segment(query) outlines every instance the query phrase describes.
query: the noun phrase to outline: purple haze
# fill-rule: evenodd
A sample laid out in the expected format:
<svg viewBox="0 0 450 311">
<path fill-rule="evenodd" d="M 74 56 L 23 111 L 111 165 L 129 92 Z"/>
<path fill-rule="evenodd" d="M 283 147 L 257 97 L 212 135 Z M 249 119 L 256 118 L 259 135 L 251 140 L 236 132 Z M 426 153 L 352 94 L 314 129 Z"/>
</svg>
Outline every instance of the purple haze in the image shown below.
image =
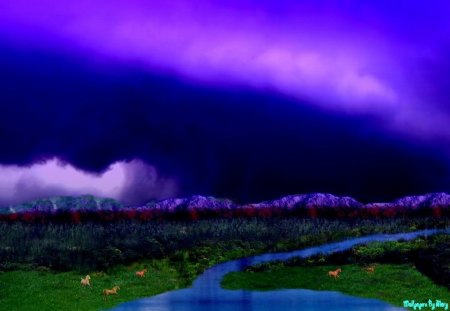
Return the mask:
<svg viewBox="0 0 450 311">
<path fill-rule="evenodd" d="M 312 98 L 318 106 L 348 113 L 374 114 L 383 118 L 388 126 L 424 137 L 444 136 L 449 139 L 449 132 L 445 126 L 449 121 L 448 111 L 441 111 L 439 101 L 450 99 L 446 91 L 433 83 L 433 79 L 439 78 L 449 64 L 448 49 L 450 4 L 446 1 L 434 1 L 432 6 L 428 2 L 390 1 L 232 1 L 225 4 L 220 1 L 172 1 L 168 2 L 142 1 L 40 1 L 34 4 L 24 0 L 2 2 L 0 6 L 0 32 L 22 43 L 47 44 L 57 49 L 60 44 L 75 51 L 79 47 L 88 48 L 98 53 L 95 57 L 112 57 L 124 62 L 139 62 L 148 69 L 175 72 L 187 78 L 207 83 L 238 83 L 260 88 L 270 88 L 299 98 Z M 442 71 L 438 68 L 431 73 L 428 67 L 441 65 Z"/>
<path fill-rule="evenodd" d="M 86 1 L 49 1 L 7 0 L 0 3 L 0 39 L 24 48 L 34 46 L 46 49 L 80 54 L 92 60 L 91 66 L 99 65 L 106 59 L 141 67 L 147 71 L 169 73 L 202 85 L 238 85 L 263 90 L 270 90 L 300 99 L 306 99 L 313 105 L 330 112 L 346 115 L 375 116 L 383 127 L 406 136 L 428 141 L 450 142 L 450 95 L 448 81 L 450 69 L 450 24 L 449 19 L 450 5 L 448 1 L 311 1 L 226 1 L 185 0 L 163 1 Z M 149 177 L 146 182 L 151 183 L 151 196 L 166 197 L 175 192 L 176 184 L 173 180 L 153 188 L 153 179 Z M 124 188 L 119 191 L 133 202 L 149 198 L 138 190 L 134 192 Z M 56 187 L 39 193 L 66 193 Z M 140 176 L 139 170 L 129 168 L 129 174 Z M 57 174 L 50 173 L 48 178 L 57 180 Z M 97 189 L 107 189 L 106 182 Z M 15 187 L 11 182 L 5 189 Z M 128 183 L 136 185 L 132 177 Z"/>
</svg>

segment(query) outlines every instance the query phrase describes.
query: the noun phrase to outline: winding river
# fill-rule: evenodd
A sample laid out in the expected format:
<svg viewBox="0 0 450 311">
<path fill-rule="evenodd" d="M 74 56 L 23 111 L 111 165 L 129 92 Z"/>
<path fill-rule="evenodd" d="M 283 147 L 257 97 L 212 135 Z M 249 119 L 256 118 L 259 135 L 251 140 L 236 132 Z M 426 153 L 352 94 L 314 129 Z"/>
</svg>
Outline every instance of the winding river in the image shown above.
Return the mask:
<svg viewBox="0 0 450 311">
<path fill-rule="evenodd" d="M 301 289 L 286 289 L 270 291 L 226 290 L 220 287 L 221 278 L 228 273 L 242 270 L 251 265 L 278 260 L 285 260 L 295 257 L 307 257 L 319 254 L 328 254 L 349 249 L 356 245 L 379 241 L 410 240 L 420 236 L 425 236 L 440 233 L 450 233 L 450 230 L 425 230 L 408 233 L 388 234 L 380 234 L 357 238 L 289 252 L 279 253 L 271 253 L 247 257 L 219 264 L 208 269 L 194 281 L 192 287 L 180 290 L 172 291 L 158 295 L 121 304 L 111 310 L 118 311 L 132 310 L 145 311 L 265 311 L 320 311 L 324 310 L 331 311 L 382 311 L 405 310 L 405 309 L 392 306 L 385 302 L 378 300 L 351 296 L 337 292 L 327 291 L 317 291 Z M 405 299 L 414 299 L 414 297 L 405 297 Z"/>
</svg>

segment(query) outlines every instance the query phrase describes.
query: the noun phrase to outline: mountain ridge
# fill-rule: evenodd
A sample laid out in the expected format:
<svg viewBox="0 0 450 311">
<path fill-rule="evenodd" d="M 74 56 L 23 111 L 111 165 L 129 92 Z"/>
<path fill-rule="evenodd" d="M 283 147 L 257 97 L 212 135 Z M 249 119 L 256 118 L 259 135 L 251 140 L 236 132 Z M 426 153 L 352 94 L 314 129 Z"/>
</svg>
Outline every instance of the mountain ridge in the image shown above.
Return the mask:
<svg viewBox="0 0 450 311">
<path fill-rule="evenodd" d="M 172 198 L 156 201 L 152 201 L 144 205 L 138 206 L 126 206 L 117 200 L 109 198 L 98 198 L 91 195 L 75 196 L 63 196 L 31 201 L 16 205 L 11 205 L 0 209 L 2 214 L 9 213 L 17 213 L 30 211 L 49 212 L 71 210 L 108 211 L 114 211 L 127 209 L 148 209 L 171 212 L 181 209 L 188 211 L 197 210 L 202 211 L 222 209 L 223 210 L 230 210 L 239 208 L 246 209 L 253 208 L 253 209 L 276 208 L 288 210 L 299 208 L 304 208 L 308 209 L 315 208 L 349 208 L 356 209 L 385 208 L 396 208 L 413 209 L 441 207 L 450 207 L 450 194 L 443 192 L 421 194 L 419 195 L 406 196 L 387 202 L 376 202 L 364 204 L 349 196 L 338 196 L 328 193 L 316 193 L 287 195 L 273 200 L 264 201 L 256 203 L 238 204 L 229 199 L 210 196 L 197 195 L 181 198 Z"/>
</svg>

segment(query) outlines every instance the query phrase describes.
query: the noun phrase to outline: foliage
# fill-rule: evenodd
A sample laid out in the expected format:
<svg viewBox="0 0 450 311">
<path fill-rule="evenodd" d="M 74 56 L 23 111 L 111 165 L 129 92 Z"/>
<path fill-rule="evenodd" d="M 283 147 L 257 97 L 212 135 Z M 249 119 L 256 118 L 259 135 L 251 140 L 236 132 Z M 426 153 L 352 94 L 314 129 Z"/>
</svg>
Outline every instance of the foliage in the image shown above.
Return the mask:
<svg viewBox="0 0 450 311">
<path fill-rule="evenodd" d="M 273 202 L 260 205 L 235 205 L 229 200 L 210 197 L 200 199 L 195 196 L 189 199 L 170 199 L 157 202 L 152 200 L 143 206 L 127 207 L 114 199 L 98 198 L 88 195 L 75 197 L 65 196 L 37 200 L 0 209 L 0 221 L 12 222 L 19 221 L 30 223 L 69 222 L 76 223 L 93 221 L 100 222 L 106 222 L 128 220 L 132 219 L 141 221 L 158 220 L 193 220 L 217 218 L 251 218 L 255 217 L 266 218 L 280 218 L 291 217 L 337 219 L 375 219 L 398 218 L 420 218 L 429 217 L 436 221 L 441 219 L 445 221 L 450 217 L 450 204 L 444 204 L 438 205 L 431 202 L 440 198 L 429 198 L 418 206 L 414 207 L 405 203 L 374 204 L 367 206 L 363 206 L 355 201 L 351 203 L 326 201 L 323 194 L 306 195 L 308 202 L 300 201 L 292 205 Z"/>
<path fill-rule="evenodd" d="M 419 238 L 409 241 L 372 242 L 370 244 L 357 246 L 347 251 L 331 254 L 327 256 L 321 255 L 311 257 L 306 259 L 300 258 L 296 258 L 283 262 L 278 262 L 266 263 L 246 268 L 247 272 L 262 272 L 273 271 L 288 266 L 303 266 L 338 265 L 354 264 L 369 265 L 374 263 L 405 264 L 414 264 L 418 270 L 429 277 L 438 284 L 445 286 L 450 289 L 450 237 L 448 234 L 432 235 L 427 238 Z"/>
<path fill-rule="evenodd" d="M 232 219 L 213 219 L 194 221 L 153 221 L 143 222 L 130 220 L 112 223 L 83 223 L 77 224 L 67 223 L 31 224 L 18 222 L 8 223 L 0 222 L 0 270 L 15 262 L 49 267 L 56 270 L 76 270 L 104 269 L 120 263 L 128 263 L 143 259 L 171 257 L 180 258 L 178 252 L 195 248 L 216 246 L 232 249 L 238 254 L 248 249 L 260 252 L 273 251 L 283 251 L 342 239 L 348 237 L 373 233 L 408 231 L 411 226 L 411 221 L 406 219 L 368 220 L 355 221 L 291 218 L 287 219 L 240 218 Z M 430 219 L 423 219 L 422 221 L 414 220 L 414 226 L 420 229 L 430 226 Z"/>
<path fill-rule="evenodd" d="M 198 274 L 216 263 L 264 252 L 286 251 L 329 242 L 350 237 L 384 232 L 389 233 L 422 229 L 431 227 L 430 219 L 385 219 L 353 221 L 293 218 L 286 219 L 249 218 L 213 219 L 194 221 L 124 221 L 112 223 L 59 223 L 39 224 L 15 222 L 11 223 L 0 223 L 0 304 L 7 310 L 45 310 L 49 309 L 74 310 L 96 310 L 110 307 L 120 302 L 155 294 L 168 290 L 188 286 Z M 122 289 L 119 295 L 103 303 L 99 290 L 110 288 L 118 282 Z M 94 285 L 92 290 L 81 288 L 78 281 L 86 274 L 90 274 Z M 149 279 L 136 279 L 132 272 L 144 268 L 149 268 Z M 314 261 L 324 263 L 326 259 L 322 256 Z M 279 263 L 274 265 L 274 269 L 284 269 Z M 441 239 L 442 244 L 448 242 Z"/>
</svg>

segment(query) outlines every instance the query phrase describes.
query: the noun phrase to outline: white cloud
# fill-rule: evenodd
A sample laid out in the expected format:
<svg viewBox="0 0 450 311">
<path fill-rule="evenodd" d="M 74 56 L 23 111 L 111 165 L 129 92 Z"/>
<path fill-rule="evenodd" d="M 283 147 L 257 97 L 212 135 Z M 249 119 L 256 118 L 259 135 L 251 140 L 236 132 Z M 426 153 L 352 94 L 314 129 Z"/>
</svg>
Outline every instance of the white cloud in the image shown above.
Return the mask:
<svg viewBox="0 0 450 311">
<path fill-rule="evenodd" d="M 348 72 L 350 73 L 343 74 L 341 79 L 337 83 L 337 89 L 340 94 L 350 100 L 364 101 L 369 99 L 392 103 L 396 101 L 396 95 L 392 89 L 391 89 L 380 80 L 372 75 L 366 74 L 360 74 L 356 72 Z"/>
<path fill-rule="evenodd" d="M 136 201 L 130 197 L 137 193 L 145 199 L 167 197 L 175 194 L 177 188 L 175 182 L 168 178 L 161 178 L 155 168 L 136 159 L 130 162 L 117 162 L 113 164 L 102 174 L 94 174 L 79 170 L 69 164 L 64 163 L 54 158 L 42 163 L 37 163 L 27 167 L 12 165 L 0 165 L 0 205 L 13 204 L 29 200 L 61 195 L 79 195 L 90 194 L 100 197 L 107 197 L 125 201 Z M 130 178 L 134 181 L 132 185 L 135 189 L 130 189 Z M 140 174 L 140 178 L 136 180 L 136 171 Z"/>
</svg>

